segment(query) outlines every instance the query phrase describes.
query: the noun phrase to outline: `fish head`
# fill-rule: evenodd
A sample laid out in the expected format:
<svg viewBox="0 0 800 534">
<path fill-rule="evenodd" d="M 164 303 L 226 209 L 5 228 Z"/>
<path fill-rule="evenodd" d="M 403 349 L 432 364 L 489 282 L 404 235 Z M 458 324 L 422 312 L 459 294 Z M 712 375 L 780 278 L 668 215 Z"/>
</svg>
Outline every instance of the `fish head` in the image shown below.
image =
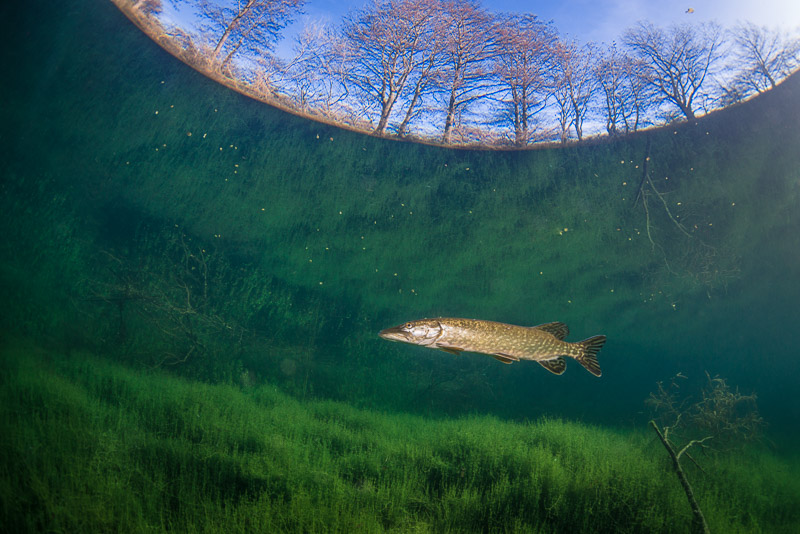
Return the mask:
<svg viewBox="0 0 800 534">
<path fill-rule="evenodd" d="M 439 338 L 442 333 L 442 327 L 439 321 L 430 319 L 424 319 L 416 321 L 410 321 L 395 327 L 385 329 L 378 333 L 380 337 L 387 340 L 425 346 L 431 345 Z"/>
</svg>

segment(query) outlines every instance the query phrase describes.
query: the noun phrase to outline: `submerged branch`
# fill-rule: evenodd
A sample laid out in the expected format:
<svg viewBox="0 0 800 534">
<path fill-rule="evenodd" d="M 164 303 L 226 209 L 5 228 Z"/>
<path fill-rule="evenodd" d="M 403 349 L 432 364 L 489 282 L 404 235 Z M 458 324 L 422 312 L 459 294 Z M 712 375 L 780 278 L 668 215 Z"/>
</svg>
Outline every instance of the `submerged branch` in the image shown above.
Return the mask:
<svg viewBox="0 0 800 534">
<path fill-rule="evenodd" d="M 666 449 L 672 461 L 673 468 L 683 488 L 688 500 L 693 513 L 692 532 L 695 533 L 709 534 L 710 532 L 701 510 L 695 498 L 690 484 L 684 473 L 680 464 L 680 456 L 684 454 L 691 446 L 701 443 L 712 436 L 709 436 L 700 440 L 693 440 L 677 453 L 670 442 L 665 435 L 670 429 L 666 426 L 663 434 L 653 419 L 650 424 Z"/>
</svg>

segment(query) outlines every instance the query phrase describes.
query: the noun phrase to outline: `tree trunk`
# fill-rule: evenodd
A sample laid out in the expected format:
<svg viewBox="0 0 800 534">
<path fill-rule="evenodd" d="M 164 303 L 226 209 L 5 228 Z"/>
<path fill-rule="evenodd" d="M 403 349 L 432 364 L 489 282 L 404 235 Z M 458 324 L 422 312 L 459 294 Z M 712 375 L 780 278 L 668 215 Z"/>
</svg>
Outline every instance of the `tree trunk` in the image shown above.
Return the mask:
<svg viewBox="0 0 800 534">
<path fill-rule="evenodd" d="M 699 505 L 694 497 L 692 489 L 680 465 L 678 455 L 674 449 L 653 420 L 651 420 L 650 424 L 666 449 L 672 461 L 674 470 L 683 488 L 689 502 L 693 514 L 693 518 L 691 530 L 692 534 L 711 534 Z"/>
<path fill-rule="evenodd" d="M 389 117 L 396 98 L 396 96 L 394 93 L 390 93 L 387 100 L 383 102 L 379 122 L 374 132 L 376 134 L 383 135 L 386 127 L 388 123 Z"/>
<path fill-rule="evenodd" d="M 691 107 L 691 104 L 687 103 L 683 104 L 682 102 L 681 104 L 679 104 L 680 108 L 686 117 L 689 121 L 695 119 L 695 115 Z"/>
<path fill-rule="evenodd" d="M 456 98 L 455 89 L 454 87 L 450 96 L 447 115 L 446 117 L 443 136 L 443 144 L 450 144 L 452 136 L 452 130 L 455 112 L 455 102 Z"/>
<path fill-rule="evenodd" d="M 216 62 L 221 51 L 233 30 L 238 26 L 243 16 L 249 12 L 255 0 L 249 0 L 246 6 L 244 6 L 225 29 L 217 44 L 216 44 L 212 54 L 214 61 Z"/>
</svg>

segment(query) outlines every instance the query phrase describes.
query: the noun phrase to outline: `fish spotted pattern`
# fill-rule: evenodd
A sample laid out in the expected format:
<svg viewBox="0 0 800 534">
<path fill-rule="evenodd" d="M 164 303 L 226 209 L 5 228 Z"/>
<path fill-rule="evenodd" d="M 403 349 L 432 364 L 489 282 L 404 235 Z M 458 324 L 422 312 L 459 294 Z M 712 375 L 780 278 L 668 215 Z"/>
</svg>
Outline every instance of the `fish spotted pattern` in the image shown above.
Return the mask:
<svg viewBox="0 0 800 534">
<path fill-rule="evenodd" d="M 605 335 L 598 335 L 575 343 L 564 341 L 569 332 L 567 325 L 560 322 L 548 323 L 532 327 L 526 327 L 484 320 L 453 318 L 437 318 L 411 321 L 395 327 L 382 330 L 378 335 L 384 339 L 418 345 L 457 354 L 464 352 L 473 352 L 486 354 L 506 364 L 522 360 L 536 361 L 548 370 L 556 374 L 562 374 L 566 367 L 565 357 L 572 357 L 595 376 L 601 376 L 601 370 L 596 355 L 607 339 Z"/>
</svg>

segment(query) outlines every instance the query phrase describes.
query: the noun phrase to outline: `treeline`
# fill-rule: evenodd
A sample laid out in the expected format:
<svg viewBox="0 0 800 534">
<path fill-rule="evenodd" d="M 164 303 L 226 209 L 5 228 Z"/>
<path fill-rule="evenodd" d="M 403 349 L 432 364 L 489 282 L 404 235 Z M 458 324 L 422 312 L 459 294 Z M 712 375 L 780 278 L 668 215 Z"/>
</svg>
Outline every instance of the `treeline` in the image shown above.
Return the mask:
<svg viewBox="0 0 800 534">
<path fill-rule="evenodd" d="M 283 31 L 301 12 L 305 0 L 167 0 L 176 8 L 194 13 L 201 22 L 194 30 L 171 28 L 167 31 L 211 71 L 247 84 L 267 101 L 277 99 L 304 114 L 322 117 L 380 135 L 420 138 L 445 144 L 526 145 L 534 142 L 580 140 L 589 132 L 620 135 L 651 125 L 683 119 L 737 102 L 773 87 L 800 65 L 800 38 L 746 22 L 728 30 L 715 23 L 681 24 L 664 28 L 643 21 L 625 31 L 617 44 L 583 43 L 560 34 L 554 25 L 530 14 L 488 12 L 478 0 L 370 0 L 361 8 L 350 12 L 339 24 L 308 23 L 295 38 L 291 59 L 278 58 L 273 51 Z M 164 10 L 160 0 L 136 0 L 133 6 L 157 17 Z"/>
</svg>

